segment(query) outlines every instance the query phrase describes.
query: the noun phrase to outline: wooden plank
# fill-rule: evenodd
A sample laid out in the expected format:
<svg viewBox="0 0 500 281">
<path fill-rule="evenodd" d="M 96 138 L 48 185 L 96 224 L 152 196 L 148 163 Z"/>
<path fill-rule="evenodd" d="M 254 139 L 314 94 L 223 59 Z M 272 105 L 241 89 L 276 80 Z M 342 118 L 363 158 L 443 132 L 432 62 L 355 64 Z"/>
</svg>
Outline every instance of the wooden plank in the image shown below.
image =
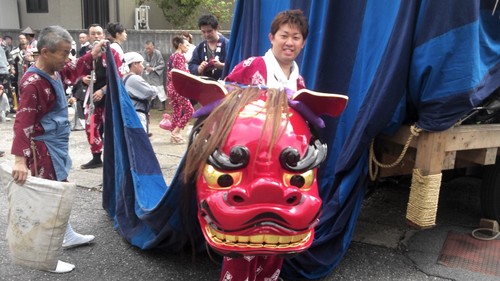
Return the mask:
<svg viewBox="0 0 500 281">
<path fill-rule="evenodd" d="M 448 170 L 456 168 L 455 167 L 456 155 L 457 155 L 456 151 L 451 151 L 449 152 L 445 152 L 444 160 L 443 161 L 443 165 L 442 169 L 444 170 Z"/>
<path fill-rule="evenodd" d="M 457 158 L 459 158 L 464 161 L 469 161 L 476 164 L 483 165 L 490 165 L 495 163 L 497 154 L 498 148 L 494 147 L 496 148 L 485 148 L 481 149 L 467 150 L 459 151 L 457 154 Z"/>
<path fill-rule="evenodd" d="M 444 156 L 445 158 L 446 136 L 445 138 L 446 133 L 438 132 L 422 132 L 418 138 L 417 155 L 415 164 L 415 168 L 421 169 L 422 175 L 432 175 L 441 173 L 443 166 Z"/>
<path fill-rule="evenodd" d="M 446 147 L 446 151 L 466 150 L 496 147 L 500 147 L 500 124 L 489 124 L 487 125 L 464 125 L 455 127 L 443 132 L 447 134 Z"/>
<path fill-rule="evenodd" d="M 451 151 L 495 147 L 500 147 L 500 124 L 489 124 L 485 125 L 463 125 L 451 128 L 445 131 L 439 132 L 428 132 L 424 131 L 419 134 L 433 134 L 437 133 L 442 134 L 446 134 L 446 146 L 445 151 Z M 393 136 L 383 135 L 379 136 L 379 139 L 404 145 L 410 135 L 410 126 L 404 124 Z M 414 137 L 411 143 L 410 147 L 417 147 L 419 137 Z"/>
</svg>

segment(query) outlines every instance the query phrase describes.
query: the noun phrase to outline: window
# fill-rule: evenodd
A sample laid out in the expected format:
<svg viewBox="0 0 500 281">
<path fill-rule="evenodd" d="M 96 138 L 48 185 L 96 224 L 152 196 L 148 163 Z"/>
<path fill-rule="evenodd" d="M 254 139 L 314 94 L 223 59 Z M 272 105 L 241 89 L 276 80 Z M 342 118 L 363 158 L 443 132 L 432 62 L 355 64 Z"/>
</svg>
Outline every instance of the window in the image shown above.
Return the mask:
<svg viewBox="0 0 500 281">
<path fill-rule="evenodd" d="M 109 22 L 109 1 L 95 0 L 84 0 L 83 5 L 83 10 L 84 28 L 86 28 L 90 25 L 96 23 L 101 25 L 105 29 L 106 24 Z"/>
<path fill-rule="evenodd" d="M 26 0 L 27 13 L 48 13 L 48 0 Z"/>
</svg>

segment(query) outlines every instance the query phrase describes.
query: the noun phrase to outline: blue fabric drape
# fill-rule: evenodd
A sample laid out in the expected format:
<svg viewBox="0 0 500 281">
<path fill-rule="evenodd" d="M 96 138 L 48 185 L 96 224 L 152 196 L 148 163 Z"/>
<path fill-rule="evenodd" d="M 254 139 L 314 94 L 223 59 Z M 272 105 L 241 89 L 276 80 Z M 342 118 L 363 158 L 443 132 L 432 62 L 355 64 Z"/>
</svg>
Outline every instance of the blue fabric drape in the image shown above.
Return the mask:
<svg viewBox="0 0 500 281">
<path fill-rule="evenodd" d="M 106 99 L 106 112 L 104 161 L 103 174 L 103 207 L 113 219 L 116 229 L 129 243 L 142 249 L 161 248 L 174 252 L 181 252 L 188 242 L 188 230 L 192 236 L 196 236 L 196 216 L 191 217 L 194 226 L 183 227 L 181 220 L 181 190 L 184 186 L 179 178 L 185 160 L 180 163 L 179 168 L 170 187 L 165 183 L 160 166 L 148 137 L 140 122 L 129 96 L 117 72 L 113 57 L 108 47 L 107 59 L 108 95 Z"/>
<path fill-rule="evenodd" d="M 257 1 L 239 0 L 235 12 L 230 47 L 232 62 L 226 67 L 231 68 L 238 62 L 250 56 L 262 55 L 262 51 L 269 49 L 269 40 L 258 34 L 237 32 L 251 25 L 254 30 L 264 29 L 266 36 L 273 16 L 285 9 L 302 8 L 309 20 L 310 32 L 302 57 L 297 59 L 308 88 L 320 91 L 348 94 L 350 103 L 340 118 L 326 120 L 327 128 L 321 132 L 330 147 L 327 160 L 320 170 L 320 191 L 324 204 L 324 211 L 316 231 L 316 237 L 312 247 L 306 252 L 285 261 L 282 274 L 289 280 L 321 278 L 331 272 L 340 261 L 349 246 L 367 182 L 367 152 L 369 143 L 379 132 L 396 130 L 404 120 L 410 119 L 426 130 L 443 130 L 448 128 L 500 85 L 498 70 L 500 61 L 499 34 L 500 20 L 490 14 L 495 1 L 410 1 L 388 0 L 381 1 L 359 0 L 347 1 L 335 0 L 327 1 L 317 0 L 296 2 L 292 1 L 278 1 L 281 5 L 261 7 L 271 1 Z M 261 47 L 241 48 L 257 41 Z M 417 112 L 416 116 L 407 116 L 407 112 Z"/>
</svg>

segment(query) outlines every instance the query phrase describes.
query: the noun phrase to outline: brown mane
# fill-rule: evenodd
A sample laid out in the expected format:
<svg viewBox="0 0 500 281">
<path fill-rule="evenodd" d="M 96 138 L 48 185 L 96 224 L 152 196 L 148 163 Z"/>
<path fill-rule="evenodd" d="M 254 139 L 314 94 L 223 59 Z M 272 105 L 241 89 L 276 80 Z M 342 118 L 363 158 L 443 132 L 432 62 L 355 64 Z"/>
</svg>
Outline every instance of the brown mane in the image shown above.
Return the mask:
<svg viewBox="0 0 500 281">
<path fill-rule="evenodd" d="M 256 100 L 260 97 L 262 89 L 254 87 L 237 88 L 228 94 L 221 103 L 205 120 L 201 122 L 199 132 L 188 149 L 185 166 L 183 172 L 183 179 L 185 183 L 192 181 L 202 170 L 208 158 L 217 148 L 222 147 L 231 130 L 238 115 L 245 105 Z M 277 89 L 267 89 L 267 97 L 265 109 L 266 115 L 265 121 L 261 136 L 271 127 L 271 136 L 268 155 L 270 155 L 272 148 L 281 134 L 280 127 L 282 120 L 282 116 L 286 116 L 286 126 L 289 122 L 288 107 L 288 101 L 286 93 Z M 261 143 L 259 142 L 259 149 Z"/>
</svg>

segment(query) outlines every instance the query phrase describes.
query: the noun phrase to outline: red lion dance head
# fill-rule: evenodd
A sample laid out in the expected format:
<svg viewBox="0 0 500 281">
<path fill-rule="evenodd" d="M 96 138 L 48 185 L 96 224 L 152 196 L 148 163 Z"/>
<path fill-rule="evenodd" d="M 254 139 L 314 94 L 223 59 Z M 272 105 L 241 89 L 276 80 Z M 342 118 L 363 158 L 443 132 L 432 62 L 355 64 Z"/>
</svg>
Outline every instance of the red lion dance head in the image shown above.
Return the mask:
<svg viewBox="0 0 500 281">
<path fill-rule="evenodd" d="M 207 117 L 195 127 L 186 159 L 185 178 L 196 177 L 196 188 L 198 207 L 198 218 L 202 232 L 208 244 L 215 250 L 224 255 L 280 255 L 297 253 L 306 250 L 311 244 L 314 237 L 314 227 L 318 222 L 322 203 L 318 193 L 317 168 L 326 157 L 327 147 L 311 133 L 310 125 L 298 111 L 290 106 L 290 96 L 283 91 L 272 89 L 249 88 L 237 88 L 227 94 L 224 90 L 212 90 L 219 93 L 212 99 L 221 101 Z M 193 98 L 210 95 L 207 91 L 195 91 L 191 82 L 183 85 L 189 85 L 189 91 L 174 81 L 177 90 L 188 98 Z M 335 104 L 335 114 L 339 114 L 345 106 L 346 98 L 334 94 Z M 212 88 L 215 84 L 207 85 L 200 81 L 202 88 Z M 324 106 L 318 99 L 317 95 L 314 100 Z M 182 73 L 182 77 L 194 78 Z M 325 96 L 319 99 L 333 99 Z M 206 105 L 210 100 L 201 104 Z"/>
</svg>

